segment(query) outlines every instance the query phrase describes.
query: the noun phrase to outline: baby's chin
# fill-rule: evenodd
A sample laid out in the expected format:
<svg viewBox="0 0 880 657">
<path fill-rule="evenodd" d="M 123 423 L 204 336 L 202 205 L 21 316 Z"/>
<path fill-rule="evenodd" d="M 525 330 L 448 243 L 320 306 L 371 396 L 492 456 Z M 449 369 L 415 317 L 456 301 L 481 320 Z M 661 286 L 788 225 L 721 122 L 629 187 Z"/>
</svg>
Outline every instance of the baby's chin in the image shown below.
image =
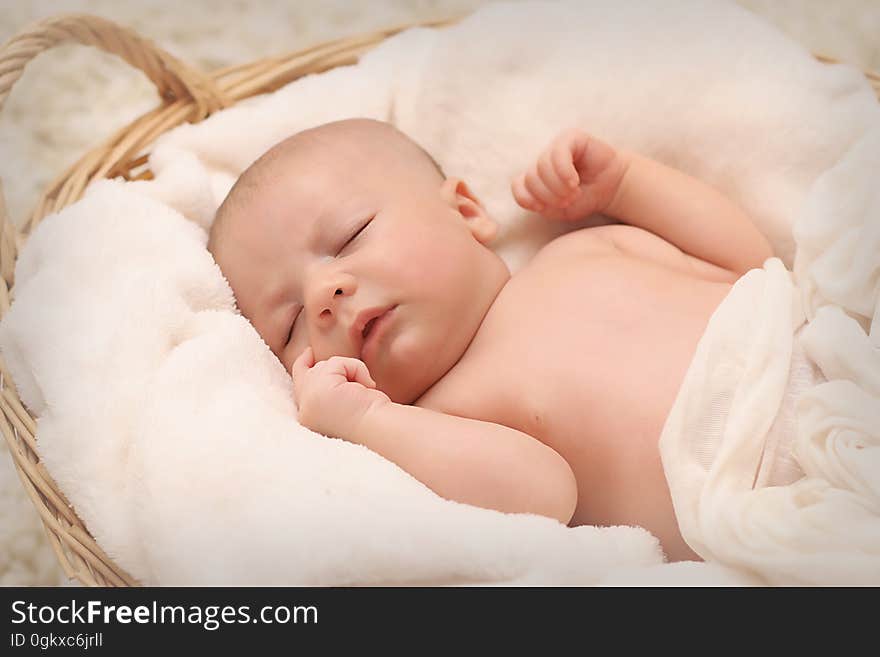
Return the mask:
<svg viewBox="0 0 880 657">
<path fill-rule="evenodd" d="M 411 368 L 399 368 L 395 369 L 389 368 L 373 376 L 379 390 L 385 393 L 393 402 L 403 404 L 410 404 L 421 396 L 433 383 L 426 385 L 415 377 Z M 415 365 L 416 370 L 419 365 Z"/>
<path fill-rule="evenodd" d="M 413 348 L 406 349 L 403 344 L 392 344 L 392 352 L 387 355 L 382 367 L 377 367 L 375 374 L 370 370 L 379 390 L 387 394 L 394 403 L 411 404 L 421 397 L 432 387 L 442 379 L 458 360 L 438 347 L 421 349 Z"/>
</svg>

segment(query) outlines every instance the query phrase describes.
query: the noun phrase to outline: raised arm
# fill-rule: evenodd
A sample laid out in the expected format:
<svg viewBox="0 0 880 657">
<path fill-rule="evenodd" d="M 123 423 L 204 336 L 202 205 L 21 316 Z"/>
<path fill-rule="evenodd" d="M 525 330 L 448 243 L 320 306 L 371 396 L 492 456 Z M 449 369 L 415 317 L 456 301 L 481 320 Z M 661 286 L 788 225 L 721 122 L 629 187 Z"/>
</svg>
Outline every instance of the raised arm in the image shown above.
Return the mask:
<svg viewBox="0 0 880 657">
<path fill-rule="evenodd" d="M 620 154 L 626 163 L 626 169 L 616 194 L 606 210 L 607 214 L 629 224 L 643 228 L 662 237 L 688 254 L 741 274 L 753 268 L 761 267 L 766 259 L 773 255 L 769 243 L 742 209 L 714 188 L 680 171 L 636 154 Z"/>
<path fill-rule="evenodd" d="M 567 525 L 573 515 L 577 501 L 577 487 L 573 473 L 567 462 L 555 451 L 531 436 L 502 425 L 449 415 L 418 407 L 395 403 L 377 389 L 364 363 L 354 358 L 335 357 L 315 363 L 308 348 L 293 364 L 294 389 L 301 424 L 320 433 L 363 445 L 396 464 L 444 498 L 504 512 L 531 513 L 552 517 Z"/>
<path fill-rule="evenodd" d="M 521 205 L 555 219 L 576 220 L 594 213 L 602 213 L 656 234 L 690 255 L 739 274 L 762 265 L 765 260 L 773 255 L 770 245 L 745 212 L 729 199 L 710 186 L 682 172 L 637 154 L 620 151 L 581 131 L 569 130 L 560 134 L 544 152 L 534 167 L 513 182 L 513 195 Z"/>
</svg>

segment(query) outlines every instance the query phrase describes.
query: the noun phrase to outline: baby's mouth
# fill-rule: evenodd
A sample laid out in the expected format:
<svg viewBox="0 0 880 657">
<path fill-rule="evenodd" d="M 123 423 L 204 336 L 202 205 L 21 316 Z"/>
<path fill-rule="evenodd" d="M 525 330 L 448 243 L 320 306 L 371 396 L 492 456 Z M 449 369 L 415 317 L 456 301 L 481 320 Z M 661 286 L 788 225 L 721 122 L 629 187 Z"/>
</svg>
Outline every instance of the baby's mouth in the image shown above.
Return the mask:
<svg viewBox="0 0 880 657">
<path fill-rule="evenodd" d="M 367 322 L 362 332 L 362 337 L 366 340 L 367 337 L 372 329 L 372 328 L 376 321 L 380 317 L 374 317 Z"/>
<path fill-rule="evenodd" d="M 366 359 L 374 357 L 373 355 L 378 347 L 374 344 L 377 340 L 381 341 L 388 328 L 388 324 L 395 320 L 390 316 L 397 307 L 397 303 L 393 305 L 362 311 L 361 316 L 363 318 L 374 315 L 364 323 L 361 332 L 360 358 L 366 362 Z M 362 319 L 356 321 L 355 326 L 359 326 Z"/>
</svg>

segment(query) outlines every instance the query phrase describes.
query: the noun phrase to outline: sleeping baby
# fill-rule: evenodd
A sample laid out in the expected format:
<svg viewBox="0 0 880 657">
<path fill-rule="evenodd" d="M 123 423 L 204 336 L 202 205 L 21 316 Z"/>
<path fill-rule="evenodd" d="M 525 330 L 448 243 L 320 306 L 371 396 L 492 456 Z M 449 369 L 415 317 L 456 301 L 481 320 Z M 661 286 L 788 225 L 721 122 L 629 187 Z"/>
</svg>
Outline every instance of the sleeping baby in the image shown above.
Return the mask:
<svg viewBox="0 0 880 657">
<path fill-rule="evenodd" d="M 446 499 L 501 511 L 541 514 L 571 525 L 639 525 L 656 535 L 670 561 L 699 558 L 681 536 L 657 443 L 707 323 L 738 278 L 773 255 L 768 242 L 739 207 L 706 184 L 644 156 L 620 150 L 579 130 L 564 130 L 511 186 L 516 203 L 551 220 L 574 221 L 599 212 L 622 222 L 572 231 L 548 243 L 514 276 L 491 247 L 497 225 L 464 180 L 445 175 L 425 151 L 391 125 L 363 118 L 328 123 L 299 133 L 274 146 L 241 175 L 217 213 L 207 245 L 234 292 L 240 310 L 292 375 L 299 423 L 319 433 L 360 444 L 390 460 Z"/>
</svg>

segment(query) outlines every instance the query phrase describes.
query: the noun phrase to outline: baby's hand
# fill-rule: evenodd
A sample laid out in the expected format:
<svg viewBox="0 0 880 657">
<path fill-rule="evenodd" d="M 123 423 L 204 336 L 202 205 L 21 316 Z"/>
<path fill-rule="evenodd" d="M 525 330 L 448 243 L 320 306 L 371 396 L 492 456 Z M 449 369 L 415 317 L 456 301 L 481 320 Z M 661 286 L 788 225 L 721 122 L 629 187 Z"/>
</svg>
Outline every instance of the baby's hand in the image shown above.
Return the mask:
<svg viewBox="0 0 880 657">
<path fill-rule="evenodd" d="M 298 417 L 300 424 L 318 433 L 357 442 L 357 427 L 364 415 L 374 404 L 390 402 L 390 397 L 378 390 L 365 364 L 359 359 L 334 356 L 329 359 L 315 363 L 313 351 L 309 346 L 294 362 L 292 368 L 295 400 L 298 408 Z"/>
<path fill-rule="evenodd" d="M 513 196 L 519 205 L 526 209 L 538 212 L 547 218 L 573 221 L 597 213 L 606 212 L 616 194 L 627 169 L 626 158 L 609 145 L 577 129 L 564 131 L 555 138 L 533 166 L 514 180 L 511 186 Z"/>
</svg>

